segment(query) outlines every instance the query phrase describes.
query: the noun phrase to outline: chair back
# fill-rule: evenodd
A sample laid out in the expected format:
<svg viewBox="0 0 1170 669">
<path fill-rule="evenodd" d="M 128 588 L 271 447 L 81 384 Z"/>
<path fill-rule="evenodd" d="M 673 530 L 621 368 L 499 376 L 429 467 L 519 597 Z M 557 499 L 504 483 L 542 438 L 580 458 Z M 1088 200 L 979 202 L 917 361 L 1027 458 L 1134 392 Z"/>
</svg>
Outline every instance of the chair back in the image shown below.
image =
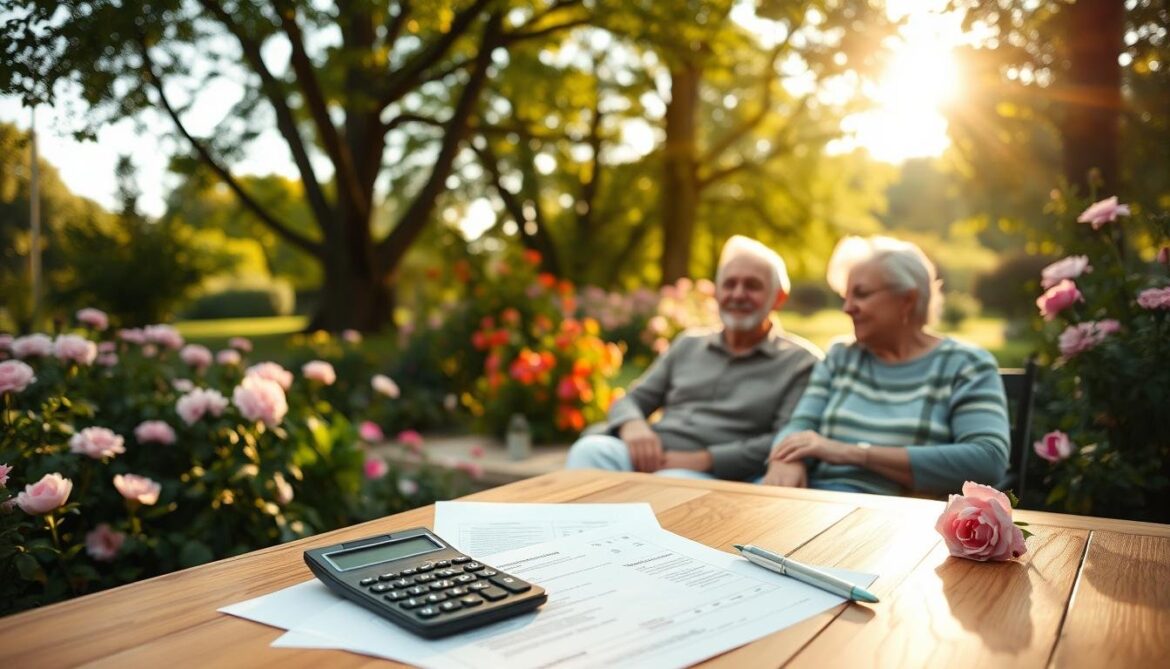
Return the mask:
<svg viewBox="0 0 1170 669">
<path fill-rule="evenodd" d="M 1010 444 L 1009 467 L 1004 479 L 999 486 L 1003 490 L 1011 489 L 1021 501 L 1025 499 L 1026 472 L 1029 454 L 1031 450 L 1034 388 L 1037 374 L 1037 366 L 1034 358 L 1029 357 L 1024 368 L 1000 368 L 999 373 L 1004 386 L 1008 406 L 1010 426 Z"/>
</svg>

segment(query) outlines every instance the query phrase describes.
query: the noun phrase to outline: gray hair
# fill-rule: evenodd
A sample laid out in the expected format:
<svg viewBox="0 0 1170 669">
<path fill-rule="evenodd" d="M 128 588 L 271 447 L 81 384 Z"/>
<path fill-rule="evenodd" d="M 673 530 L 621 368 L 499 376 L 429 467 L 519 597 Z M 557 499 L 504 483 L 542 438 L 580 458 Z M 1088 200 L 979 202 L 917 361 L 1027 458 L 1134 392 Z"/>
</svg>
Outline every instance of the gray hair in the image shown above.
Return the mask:
<svg viewBox="0 0 1170 669">
<path fill-rule="evenodd" d="M 850 236 L 841 240 L 834 250 L 829 262 L 826 278 L 831 288 L 843 297 L 846 291 L 849 273 L 859 265 L 874 261 L 882 270 L 892 291 L 901 294 L 916 290 L 917 298 L 914 313 L 917 319 L 926 324 L 936 323 L 942 310 L 941 280 L 937 276 L 936 268 L 918 245 L 890 237 L 876 236 L 865 238 Z"/>
<path fill-rule="evenodd" d="M 741 235 L 734 235 L 727 240 L 722 249 L 716 275 L 716 284 L 720 283 L 725 266 L 732 260 L 741 256 L 753 258 L 766 264 L 770 269 L 772 290 L 781 290 L 787 296 L 790 291 L 790 282 L 785 263 L 781 257 L 774 251 L 760 242 Z"/>
</svg>

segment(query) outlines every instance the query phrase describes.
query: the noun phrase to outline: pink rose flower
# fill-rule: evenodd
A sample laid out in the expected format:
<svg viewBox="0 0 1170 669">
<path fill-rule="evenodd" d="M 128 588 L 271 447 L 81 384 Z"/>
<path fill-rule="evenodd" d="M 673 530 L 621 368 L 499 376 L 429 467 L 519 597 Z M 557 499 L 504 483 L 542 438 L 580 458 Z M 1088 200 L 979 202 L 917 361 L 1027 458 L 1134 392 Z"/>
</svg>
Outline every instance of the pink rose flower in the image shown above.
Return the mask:
<svg viewBox="0 0 1170 669">
<path fill-rule="evenodd" d="M 1053 263 L 1044 268 L 1041 273 L 1041 286 L 1045 289 L 1049 289 L 1065 279 L 1074 279 L 1087 272 L 1092 272 L 1087 256 L 1069 256 Z"/>
<path fill-rule="evenodd" d="M 134 430 L 135 437 L 138 442 L 143 444 L 148 443 L 156 443 L 166 445 L 174 444 L 177 438 L 174 430 L 168 423 L 158 420 L 149 420 L 141 423 Z"/>
<path fill-rule="evenodd" d="M 242 357 L 239 351 L 232 349 L 226 349 L 219 351 L 216 355 L 216 362 L 221 365 L 234 367 L 240 365 L 242 361 Z"/>
<path fill-rule="evenodd" d="M 176 404 L 176 411 L 182 420 L 188 425 L 192 425 L 208 414 L 217 417 L 221 415 L 229 402 L 218 390 L 195 388 L 179 399 Z"/>
<path fill-rule="evenodd" d="M 284 506 L 290 503 L 294 498 L 294 491 L 291 485 L 279 471 L 273 475 L 273 481 L 275 489 L 275 500 L 280 506 Z"/>
<path fill-rule="evenodd" d="M 232 337 L 228 342 L 228 346 L 241 352 L 248 353 L 253 350 L 253 346 L 250 340 L 244 337 Z"/>
<path fill-rule="evenodd" d="M 460 461 L 455 463 L 455 468 L 464 471 L 473 479 L 479 480 L 483 476 L 484 470 L 482 465 L 477 462 L 469 461 Z"/>
<path fill-rule="evenodd" d="M 177 391 L 183 393 L 188 393 L 195 389 L 195 385 L 191 380 L 182 378 L 175 378 L 171 383 L 172 388 Z"/>
<path fill-rule="evenodd" d="M 963 486 L 961 495 L 950 495 L 945 509 L 936 524 L 936 529 L 943 538 L 951 555 L 978 561 L 1002 561 L 1018 557 L 1027 551 L 1022 531 L 1011 520 L 1012 511 L 1010 503 L 1006 496 L 993 488 L 968 481 Z"/>
<path fill-rule="evenodd" d="M 1120 330 L 1120 325 L 1117 320 L 1107 319 L 1100 321 L 1092 321 L 1071 325 L 1062 332 L 1058 340 L 1058 347 L 1065 358 L 1070 358 L 1098 346 L 1110 335 Z"/>
<path fill-rule="evenodd" d="M 347 343 L 353 345 L 360 344 L 363 338 L 361 333 L 359 331 L 352 329 L 347 329 L 342 332 L 342 339 Z"/>
<path fill-rule="evenodd" d="M 65 504 L 72 490 L 72 480 L 63 477 L 58 473 L 51 473 L 43 476 L 37 483 L 26 486 L 25 490 L 16 496 L 15 502 L 22 510 L 31 515 L 47 514 L 59 508 Z"/>
<path fill-rule="evenodd" d="M 483 446 L 479 445 L 475 445 L 470 448 L 469 453 L 471 457 L 476 458 L 482 458 L 485 454 L 485 450 Z"/>
<path fill-rule="evenodd" d="M 1077 288 L 1075 283 L 1067 279 L 1063 279 L 1049 289 L 1035 301 L 1042 317 L 1046 320 L 1052 320 L 1057 314 L 1075 303 L 1084 301 L 1083 296 Z"/>
<path fill-rule="evenodd" d="M 379 374 L 372 377 L 371 382 L 371 386 L 375 391 L 392 399 L 397 399 L 400 395 L 400 390 L 397 384 L 389 377 L 385 375 Z"/>
<path fill-rule="evenodd" d="M 382 478 L 388 473 L 389 469 L 388 465 L 381 457 L 371 456 L 365 460 L 363 467 L 365 478 L 369 480 L 377 480 Z"/>
<path fill-rule="evenodd" d="M 160 325 L 149 325 L 144 328 L 144 334 L 146 341 L 171 350 L 179 350 L 184 344 L 184 339 L 177 329 L 171 326 L 158 324 Z"/>
<path fill-rule="evenodd" d="M 19 360 L 7 360 L 0 363 L 0 395 L 7 393 L 19 393 L 24 391 L 28 386 L 37 380 L 31 366 Z"/>
<path fill-rule="evenodd" d="M 280 424 L 289 409 L 283 388 L 277 382 L 258 376 L 246 376 L 233 392 L 232 401 L 245 419 L 252 421 L 259 421 L 271 428 Z"/>
<path fill-rule="evenodd" d="M 96 361 L 97 365 L 108 368 L 116 366 L 119 361 L 119 356 L 115 353 L 100 353 Z"/>
<path fill-rule="evenodd" d="M 334 368 L 330 363 L 318 360 L 314 360 L 303 365 L 302 372 L 305 378 L 312 381 L 315 381 L 327 386 L 332 385 L 336 380 L 336 374 Z"/>
<path fill-rule="evenodd" d="M 1100 201 L 1091 205 L 1078 217 L 1077 222 L 1090 224 L 1095 231 L 1106 223 L 1115 221 L 1118 216 L 1130 216 L 1128 205 L 1119 204 L 1116 195 Z"/>
<path fill-rule="evenodd" d="M 59 335 L 54 343 L 54 354 L 60 361 L 73 363 L 86 366 L 92 365 L 97 356 L 97 344 L 77 335 Z"/>
<path fill-rule="evenodd" d="M 181 360 L 186 364 L 198 370 L 204 369 L 210 366 L 213 360 L 213 356 L 211 352 L 207 347 L 197 344 L 189 344 L 182 348 L 179 355 Z"/>
<path fill-rule="evenodd" d="M 127 328 L 118 330 L 118 338 L 131 344 L 142 345 L 146 343 L 146 336 L 144 330 L 137 328 Z"/>
<path fill-rule="evenodd" d="M 120 475 L 114 475 L 113 482 L 115 487 L 125 499 L 149 506 L 155 504 L 158 500 L 161 489 L 160 484 L 147 477 L 130 474 Z"/>
<path fill-rule="evenodd" d="M 112 561 L 120 550 L 126 537 L 124 533 L 113 530 L 109 524 L 101 523 L 86 535 L 86 553 L 95 560 L 105 562 Z"/>
<path fill-rule="evenodd" d="M 405 477 L 398 480 L 397 485 L 398 492 L 406 497 L 410 497 L 416 494 L 419 490 L 419 485 L 415 480 Z"/>
<path fill-rule="evenodd" d="M 359 435 L 362 440 L 368 442 L 381 442 L 384 438 L 384 434 L 379 425 L 371 421 L 363 421 L 359 426 Z"/>
<path fill-rule="evenodd" d="M 101 342 L 97 344 L 97 348 L 99 355 L 103 354 L 116 353 L 117 349 L 117 342 L 107 341 L 105 342 Z"/>
<path fill-rule="evenodd" d="M 1063 460 L 1070 456 L 1076 446 L 1066 434 L 1058 430 L 1045 434 L 1040 441 L 1034 442 L 1034 451 L 1042 458 L 1053 463 Z"/>
<path fill-rule="evenodd" d="M 1142 307 L 1149 310 L 1162 309 L 1170 309 L 1170 287 L 1166 288 L 1152 288 L 1141 291 L 1137 298 L 1137 303 Z"/>
<path fill-rule="evenodd" d="M 107 313 L 95 308 L 83 308 L 76 313 L 76 317 L 77 321 L 97 331 L 105 331 L 109 326 L 109 319 Z"/>
<path fill-rule="evenodd" d="M 403 430 L 396 436 L 396 441 L 416 452 L 421 451 L 424 441 L 421 434 L 414 430 Z"/>
<path fill-rule="evenodd" d="M 124 438 L 118 435 L 108 428 L 100 427 L 90 427 L 82 430 L 71 437 L 69 441 L 70 451 L 74 453 L 84 454 L 94 459 L 99 459 L 125 453 Z"/>
<path fill-rule="evenodd" d="M 251 376 L 275 382 L 284 390 L 288 390 L 291 386 L 293 381 L 293 374 L 285 369 L 279 364 L 272 362 L 263 362 L 247 368 L 245 371 L 245 376 Z"/>
<path fill-rule="evenodd" d="M 15 338 L 11 345 L 11 351 L 15 357 L 19 358 L 40 357 L 47 357 L 53 353 L 53 340 L 47 335 L 38 333 Z"/>
<path fill-rule="evenodd" d="M 9 475 L 13 470 L 11 466 L 7 464 L 0 464 L 0 487 L 6 487 L 9 479 Z"/>
</svg>

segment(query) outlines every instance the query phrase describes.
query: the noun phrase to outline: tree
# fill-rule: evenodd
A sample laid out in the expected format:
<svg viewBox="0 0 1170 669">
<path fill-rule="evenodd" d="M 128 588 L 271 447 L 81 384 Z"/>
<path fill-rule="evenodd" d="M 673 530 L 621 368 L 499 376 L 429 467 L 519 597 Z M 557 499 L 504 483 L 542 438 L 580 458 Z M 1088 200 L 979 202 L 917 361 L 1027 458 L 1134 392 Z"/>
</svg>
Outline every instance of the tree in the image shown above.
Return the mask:
<svg viewBox="0 0 1170 669">
<path fill-rule="evenodd" d="M 147 108 L 158 108 L 168 117 L 197 160 L 208 166 L 250 211 L 283 240 L 316 258 L 324 272 L 323 299 L 311 327 L 377 329 L 390 320 L 392 288 L 403 256 L 430 221 L 453 164 L 463 147 L 478 99 L 492 75 L 496 53 L 522 41 L 542 39 L 584 21 L 582 0 L 546 0 L 514 6 L 503 0 L 408 1 L 340 0 L 334 9 L 299 0 L 254 3 L 231 0 L 17 0 L 4 23 L 0 91 L 21 94 L 26 101 L 50 102 L 65 82 L 75 82 L 99 119 L 133 116 Z M 233 170 L 242 150 L 267 125 L 275 126 L 298 171 L 316 228 L 311 235 L 297 230 L 256 199 Z M 214 131 L 202 135 L 193 130 L 187 110 L 214 81 L 223 77 L 242 82 L 243 95 Z M 391 230 L 377 238 L 371 229 L 382 191 L 405 195 Z M 403 161 L 405 149 L 414 153 L 410 161 L 419 168 L 378 189 L 386 164 Z"/>
</svg>

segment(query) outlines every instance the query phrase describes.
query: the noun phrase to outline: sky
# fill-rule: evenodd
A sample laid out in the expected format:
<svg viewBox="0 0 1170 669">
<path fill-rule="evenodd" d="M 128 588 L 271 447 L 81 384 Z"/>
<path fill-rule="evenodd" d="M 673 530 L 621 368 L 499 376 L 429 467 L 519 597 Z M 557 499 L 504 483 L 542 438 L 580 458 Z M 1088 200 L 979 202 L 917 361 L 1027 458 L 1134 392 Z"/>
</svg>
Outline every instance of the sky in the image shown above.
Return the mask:
<svg viewBox="0 0 1170 669">
<path fill-rule="evenodd" d="M 893 18 L 908 16 L 902 43 L 894 47 L 891 65 L 878 84 L 866 91 L 878 103 L 874 110 L 846 118 L 845 129 L 851 135 L 830 144 L 829 151 L 847 151 L 863 146 L 878 160 L 898 164 L 911 157 L 939 156 L 949 145 L 945 122 L 938 109 L 959 87 L 951 51 L 962 38 L 957 18 L 937 13 L 946 0 L 888 0 L 888 12 Z M 36 115 L 40 155 L 58 169 L 64 182 L 74 193 L 94 200 L 105 207 L 114 209 L 116 200 L 115 165 L 120 154 L 130 154 L 138 170 L 142 212 L 155 217 L 163 213 L 165 195 L 177 180 L 167 172 L 167 158 L 178 148 L 168 132 L 170 122 L 158 117 L 145 117 L 137 123 L 126 120 L 99 130 L 97 142 L 76 142 L 69 133 L 72 123 L 52 108 L 40 107 Z M 297 176 L 286 149 L 273 130 L 252 145 L 244 161 L 236 166 L 237 174 L 277 174 Z M 227 89 L 202 92 L 209 104 L 197 106 L 189 116 L 196 135 L 214 125 L 213 103 L 234 98 Z M 28 129 L 32 114 L 14 99 L 0 96 L 0 119 Z"/>
</svg>

